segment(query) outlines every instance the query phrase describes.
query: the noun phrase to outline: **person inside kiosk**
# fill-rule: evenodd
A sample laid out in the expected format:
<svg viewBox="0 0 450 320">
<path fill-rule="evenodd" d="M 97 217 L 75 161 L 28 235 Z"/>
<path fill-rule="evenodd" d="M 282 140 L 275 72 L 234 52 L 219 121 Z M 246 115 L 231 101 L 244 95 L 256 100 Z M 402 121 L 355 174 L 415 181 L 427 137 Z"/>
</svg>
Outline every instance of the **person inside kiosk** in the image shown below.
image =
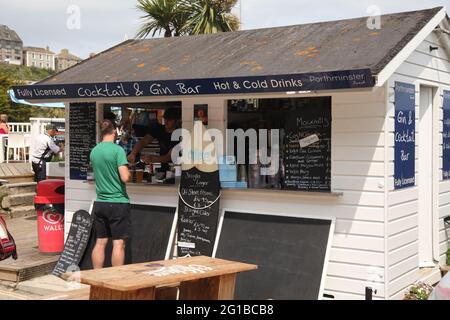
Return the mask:
<svg viewBox="0 0 450 320">
<path fill-rule="evenodd" d="M 145 156 L 141 159 L 146 163 L 162 163 L 166 167 L 171 161 L 171 150 L 178 142 L 170 140 L 172 133 L 178 128 L 180 128 L 181 122 L 181 110 L 178 108 L 170 108 L 164 111 L 164 125 L 157 123 L 151 125 L 147 128 L 145 136 L 138 142 L 129 155 L 128 159 L 130 163 L 135 163 L 137 154 L 147 145 L 151 143 L 153 139 L 158 139 L 160 150 L 160 156 Z"/>
</svg>

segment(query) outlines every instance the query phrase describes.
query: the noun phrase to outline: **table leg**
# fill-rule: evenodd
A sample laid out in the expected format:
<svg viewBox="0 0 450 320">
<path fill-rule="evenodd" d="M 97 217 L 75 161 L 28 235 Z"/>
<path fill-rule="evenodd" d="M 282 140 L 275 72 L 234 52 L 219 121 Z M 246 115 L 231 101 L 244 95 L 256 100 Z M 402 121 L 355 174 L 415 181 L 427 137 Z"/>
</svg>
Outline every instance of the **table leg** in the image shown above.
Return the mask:
<svg viewBox="0 0 450 320">
<path fill-rule="evenodd" d="M 123 291 L 115 290 L 103 287 L 91 286 L 90 293 L 90 300 L 155 300 L 155 287 L 136 290 L 128 291 Z"/>
<path fill-rule="evenodd" d="M 236 278 L 236 274 L 228 274 L 214 277 L 191 281 L 182 282 L 180 288 L 179 300 L 230 300 L 234 299 L 234 294 Z"/>
<path fill-rule="evenodd" d="M 178 288 L 179 284 L 176 285 L 156 288 L 155 296 L 155 300 L 177 300 L 178 292 Z"/>
</svg>

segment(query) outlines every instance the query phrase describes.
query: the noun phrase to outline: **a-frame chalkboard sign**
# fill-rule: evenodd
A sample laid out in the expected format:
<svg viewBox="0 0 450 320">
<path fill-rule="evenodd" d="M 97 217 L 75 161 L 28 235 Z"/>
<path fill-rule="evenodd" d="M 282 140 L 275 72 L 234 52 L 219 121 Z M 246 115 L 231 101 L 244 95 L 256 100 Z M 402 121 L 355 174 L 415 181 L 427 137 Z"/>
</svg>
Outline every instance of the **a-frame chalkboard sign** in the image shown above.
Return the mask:
<svg viewBox="0 0 450 320">
<path fill-rule="evenodd" d="M 179 257 L 188 256 L 196 256 L 201 255 L 212 256 L 217 229 L 220 204 L 220 185 L 219 170 L 215 148 L 210 148 L 208 154 L 204 153 L 206 149 L 204 143 L 209 140 L 202 134 L 198 134 L 198 131 L 203 132 L 205 128 L 200 121 L 196 121 L 194 127 L 194 133 L 198 135 L 191 137 L 193 149 L 189 150 L 183 150 L 183 152 L 193 152 L 192 163 L 184 163 L 182 167 L 182 172 L 179 190 L 178 219 L 178 233 L 177 252 Z M 196 156 L 202 155 L 202 159 L 197 162 Z M 203 141 L 194 141 L 199 138 Z"/>
</svg>

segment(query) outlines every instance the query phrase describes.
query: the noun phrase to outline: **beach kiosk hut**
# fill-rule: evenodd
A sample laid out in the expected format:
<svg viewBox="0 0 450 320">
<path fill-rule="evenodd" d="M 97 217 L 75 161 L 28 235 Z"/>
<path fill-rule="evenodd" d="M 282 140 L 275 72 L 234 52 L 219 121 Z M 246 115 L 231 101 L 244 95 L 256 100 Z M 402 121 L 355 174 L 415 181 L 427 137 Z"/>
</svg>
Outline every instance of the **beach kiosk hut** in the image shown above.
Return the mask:
<svg viewBox="0 0 450 320">
<path fill-rule="evenodd" d="M 80 209 L 89 210 L 95 195 L 95 184 L 89 181 L 88 152 L 98 141 L 97 121 L 119 110 L 134 110 L 136 116 L 147 111 L 146 121 L 160 121 L 163 110 L 169 107 L 181 107 L 183 128 L 191 129 L 195 118 L 207 116 L 207 126 L 224 132 L 230 128 L 279 130 L 280 172 L 262 179 L 253 173 L 253 166 L 224 166 L 221 172 L 221 192 L 217 226 L 188 230 L 193 233 L 215 231 L 210 237 L 214 256 L 258 263 L 260 272 L 248 273 L 250 278 L 238 278 L 237 297 L 262 298 L 364 299 L 368 291 L 376 299 L 402 299 L 406 288 L 418 280 L 434 283 L 440 279 L 439 265 L 445 264 L 445 254 L 448 248 L 444 219 L 450 212 L 450 26 L 444 7 L 418 11 L 381 15 L 379 29 L 374 28 L 371 17 L 207 35 L 125 41 L 35 85 L 14 88 L 15 97 L 33 102 L 63 101 L 66 106 L 66 169 L 65 194 L 66 228 L 70 225 L 72 213 Z M 179 214 L 179 187 L 156 180 L 151 183 L 130 183 L 127 187 L 139 223 L 133 223 L 140 247 L 132 248 L 134 256 L 147 254 L 146 258 L 157 258 L 148 253 L 153 248 L 164 259 L 176 254 L 175 246 L 193 249 L 195 244 L 177 241 L 175 235 L 185 232 L 176 226 L 189 221 Z M 146 238 L 159 233 L 158 241 Z"/>
</svg>

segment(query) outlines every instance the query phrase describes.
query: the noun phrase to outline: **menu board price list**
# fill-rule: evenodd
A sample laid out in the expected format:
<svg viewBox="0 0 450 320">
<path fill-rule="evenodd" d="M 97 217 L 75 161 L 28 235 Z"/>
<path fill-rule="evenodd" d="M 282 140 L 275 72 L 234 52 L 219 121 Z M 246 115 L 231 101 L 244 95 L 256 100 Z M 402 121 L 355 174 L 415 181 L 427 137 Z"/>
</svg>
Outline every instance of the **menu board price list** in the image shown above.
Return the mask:
<svg viewBox="0 0 450 320">
<path fill-rule="evenodd" d="M 69 140 L 70 146 L 70 177 L 74 180 L 87 180 L 87 172 L 89 164 L 89 159 L 90 151 L 95 147 L 96 141 L 96 108 L 95 104 L 87 103 L 70 104 L 69 121 L 69 128 L 70 136 Z"/>
</svg>

